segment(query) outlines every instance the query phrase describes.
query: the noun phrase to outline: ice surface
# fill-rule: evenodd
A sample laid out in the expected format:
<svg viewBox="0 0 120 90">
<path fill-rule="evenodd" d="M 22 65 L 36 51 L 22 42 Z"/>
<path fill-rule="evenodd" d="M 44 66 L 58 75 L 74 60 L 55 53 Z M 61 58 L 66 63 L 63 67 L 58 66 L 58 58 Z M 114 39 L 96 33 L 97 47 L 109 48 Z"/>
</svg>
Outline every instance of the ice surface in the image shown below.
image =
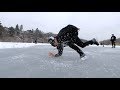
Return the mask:
<svg viewBox="0 0 120 90">
<path fill-rule="evenodd" d="M 88 59 L 84 61 L 80 60 L 80 58 L 78 54 L 72 49 L 68 47 L 66 47 L 65 46 L 64 51 L 62 56 L 58 58 L 53 57 L 49 57 L 48 54 L 49 51 L 53 51 L 53 52 L 57 53 L 57 50 L 53 47 L 47 44 L 41 45 L 43 44 L 35 44 L 31 46 L 33 47 L 21 48 L 4 48 L 0 49 L 0 78 L 44 78 L 120 78 L 120 47 L 118 46 L 115 48 L 111 48 L 111 46 L 104 46 L 106 47 L 98 46 L 89 46 L 81 49 L 85 52 L 86 56 L 87 54 Z"/>
</svg>

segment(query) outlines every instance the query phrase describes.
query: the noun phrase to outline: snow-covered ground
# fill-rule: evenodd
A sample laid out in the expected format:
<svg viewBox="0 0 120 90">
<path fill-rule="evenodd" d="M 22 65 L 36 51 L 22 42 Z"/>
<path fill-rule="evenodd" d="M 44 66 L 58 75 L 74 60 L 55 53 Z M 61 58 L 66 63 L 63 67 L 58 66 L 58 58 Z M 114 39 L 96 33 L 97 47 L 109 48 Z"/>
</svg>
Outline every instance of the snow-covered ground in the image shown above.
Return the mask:
<svg viewBox="0 0 120 90">
<path fill-rule="evenodd" d="M 32 43 L 18 43 L 14 42 L 16 43 L 12 42 L 0 42 L 0 49 L 13 48 L 22 48 L 29 47 L 37 45 L 50 45 L 46 43 L 36 43 L 38 44 Z"/>
<path fill-rule="evenodd" d="M 63 55 L 60 57 L 59 58 L 49 57 L 48 54 L 49 51 L 53 51 L 53 52 L 57 53 L 57 50 L 53 47 L 48 44 L 43 44 L 37 43 L 39 44 L 29 43 L 6 43 L 0 42 L 0 78 L 45 78 L 120 78 L 120 46 L 116 46 L 116 48 L 111 48 L 111 46 L 104 46 L 106 47 L 98 46 L 90 46 L 83 48 L 82 49 L 88 57 L 87 60 L 83 61 L 79 58 L 79 56 L 75 51 L 68 47 L 65 47 L 64 50 Z"/>
</svg>

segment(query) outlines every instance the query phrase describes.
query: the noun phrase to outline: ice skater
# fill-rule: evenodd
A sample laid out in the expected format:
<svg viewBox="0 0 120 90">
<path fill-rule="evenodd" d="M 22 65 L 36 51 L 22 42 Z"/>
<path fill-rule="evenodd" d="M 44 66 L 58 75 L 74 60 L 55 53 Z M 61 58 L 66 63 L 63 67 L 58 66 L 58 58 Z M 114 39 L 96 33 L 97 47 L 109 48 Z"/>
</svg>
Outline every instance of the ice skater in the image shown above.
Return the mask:
<svg viewBox="0 0 120 90">
<path fill-rule="evenodd" d="M 63 48 L 66 46 L 68 46 L 73 49 L 79 54 L 80 58 L 80 59 L 84 60 L 86 57 L 85 58 L 86 55 L 85 54 L 79 47 L 83 48 L 89 45 L 96 44 L 94 45 L 99 45 L 99 44 L 94 37 L 92 40 L 91 40 L 84 42 L 82 42 L 80 38 L 78 36 L 78 31 L 81 29 L 76 27 L 77 26 L 71 25 L 70 24 L 60 30 L 56 37 L 52 38 L 51 37 L 48 41 L 52 46 L 57 47 L 58 51 L 58 52 L 59 53 L 55 54 L 51 52 L 49 52 L 49 56 L 57 57 L 61 56 L 63 52 Z"/>
<path fill-rule="evenodd" d="M 115 48 L 116 44 L 115 41 L 116 43 L 116 35 L 115 37 L 113 33 L 110 40 L 111 41 L 112 47 L 113 48 Z"/>
</svg>

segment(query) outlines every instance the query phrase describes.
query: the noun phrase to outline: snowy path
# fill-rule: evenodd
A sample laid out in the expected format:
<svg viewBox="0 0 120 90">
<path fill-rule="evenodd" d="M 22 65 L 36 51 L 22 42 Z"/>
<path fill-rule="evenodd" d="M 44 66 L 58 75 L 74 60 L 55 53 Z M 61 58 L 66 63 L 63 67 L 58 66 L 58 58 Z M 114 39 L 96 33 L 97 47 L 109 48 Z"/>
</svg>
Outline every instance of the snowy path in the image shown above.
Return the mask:
<svg viewBox="0 0 120 90">
<path fill-rule="evenodd" d="M 61 57 L 57 58 L 52 58 L 48 57 L 48 53 L 49 51 L 53 51 L 56 52 L 56 49 L 48 45 L 38 45 L 34 46 L 26 48 L 20 48 L 2 49 L 0 51 L 0 78 L 120 78 L 120 47 L 114 48 L 114 49 L 110 47 L 103 47 L 99 46 L 94 47 L 90 46 L 83 49 L 82 49 L 86 54 L 88 57 L 89 58 L 85 61 L 80 60 L 79 55 L 74 51 L 68 47 L 64 48 L 64 53 Z"/>
</svg>

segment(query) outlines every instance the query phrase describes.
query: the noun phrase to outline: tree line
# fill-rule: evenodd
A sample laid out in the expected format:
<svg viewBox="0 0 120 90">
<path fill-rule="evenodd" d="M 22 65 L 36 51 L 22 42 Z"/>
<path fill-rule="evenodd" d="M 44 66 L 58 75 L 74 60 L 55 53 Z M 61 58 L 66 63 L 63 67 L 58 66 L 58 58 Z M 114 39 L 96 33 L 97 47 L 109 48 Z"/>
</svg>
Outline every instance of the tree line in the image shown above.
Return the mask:
<svg viewBox="0 0 120 90">
<path fill-rule="evenodd" d="M 34 29 L 30 30 L 24 30 L 23 25 L 19 25 L 17 24 L 14 28 L 13 26 L 9 27 L 3 27 L 2 23 L 0 21 L 0 42 L 20 42 L 35 43 L 47 43 L 48 38 L 51 36 L 53 36 L 57 35 L 51 32 L 45 33 L 41 30 L 40 31 L 37 27 L 34 31 Z"/>
<path fill-rule="evenodd" d="M 110 39 L 105 40 L 101 41 L 100 40 L 100 45 L 111 45 L 111 43 Z M 116 45 L 120 45 L 120 38 L 117 38 L 116 41 Z"/>
</svg>

